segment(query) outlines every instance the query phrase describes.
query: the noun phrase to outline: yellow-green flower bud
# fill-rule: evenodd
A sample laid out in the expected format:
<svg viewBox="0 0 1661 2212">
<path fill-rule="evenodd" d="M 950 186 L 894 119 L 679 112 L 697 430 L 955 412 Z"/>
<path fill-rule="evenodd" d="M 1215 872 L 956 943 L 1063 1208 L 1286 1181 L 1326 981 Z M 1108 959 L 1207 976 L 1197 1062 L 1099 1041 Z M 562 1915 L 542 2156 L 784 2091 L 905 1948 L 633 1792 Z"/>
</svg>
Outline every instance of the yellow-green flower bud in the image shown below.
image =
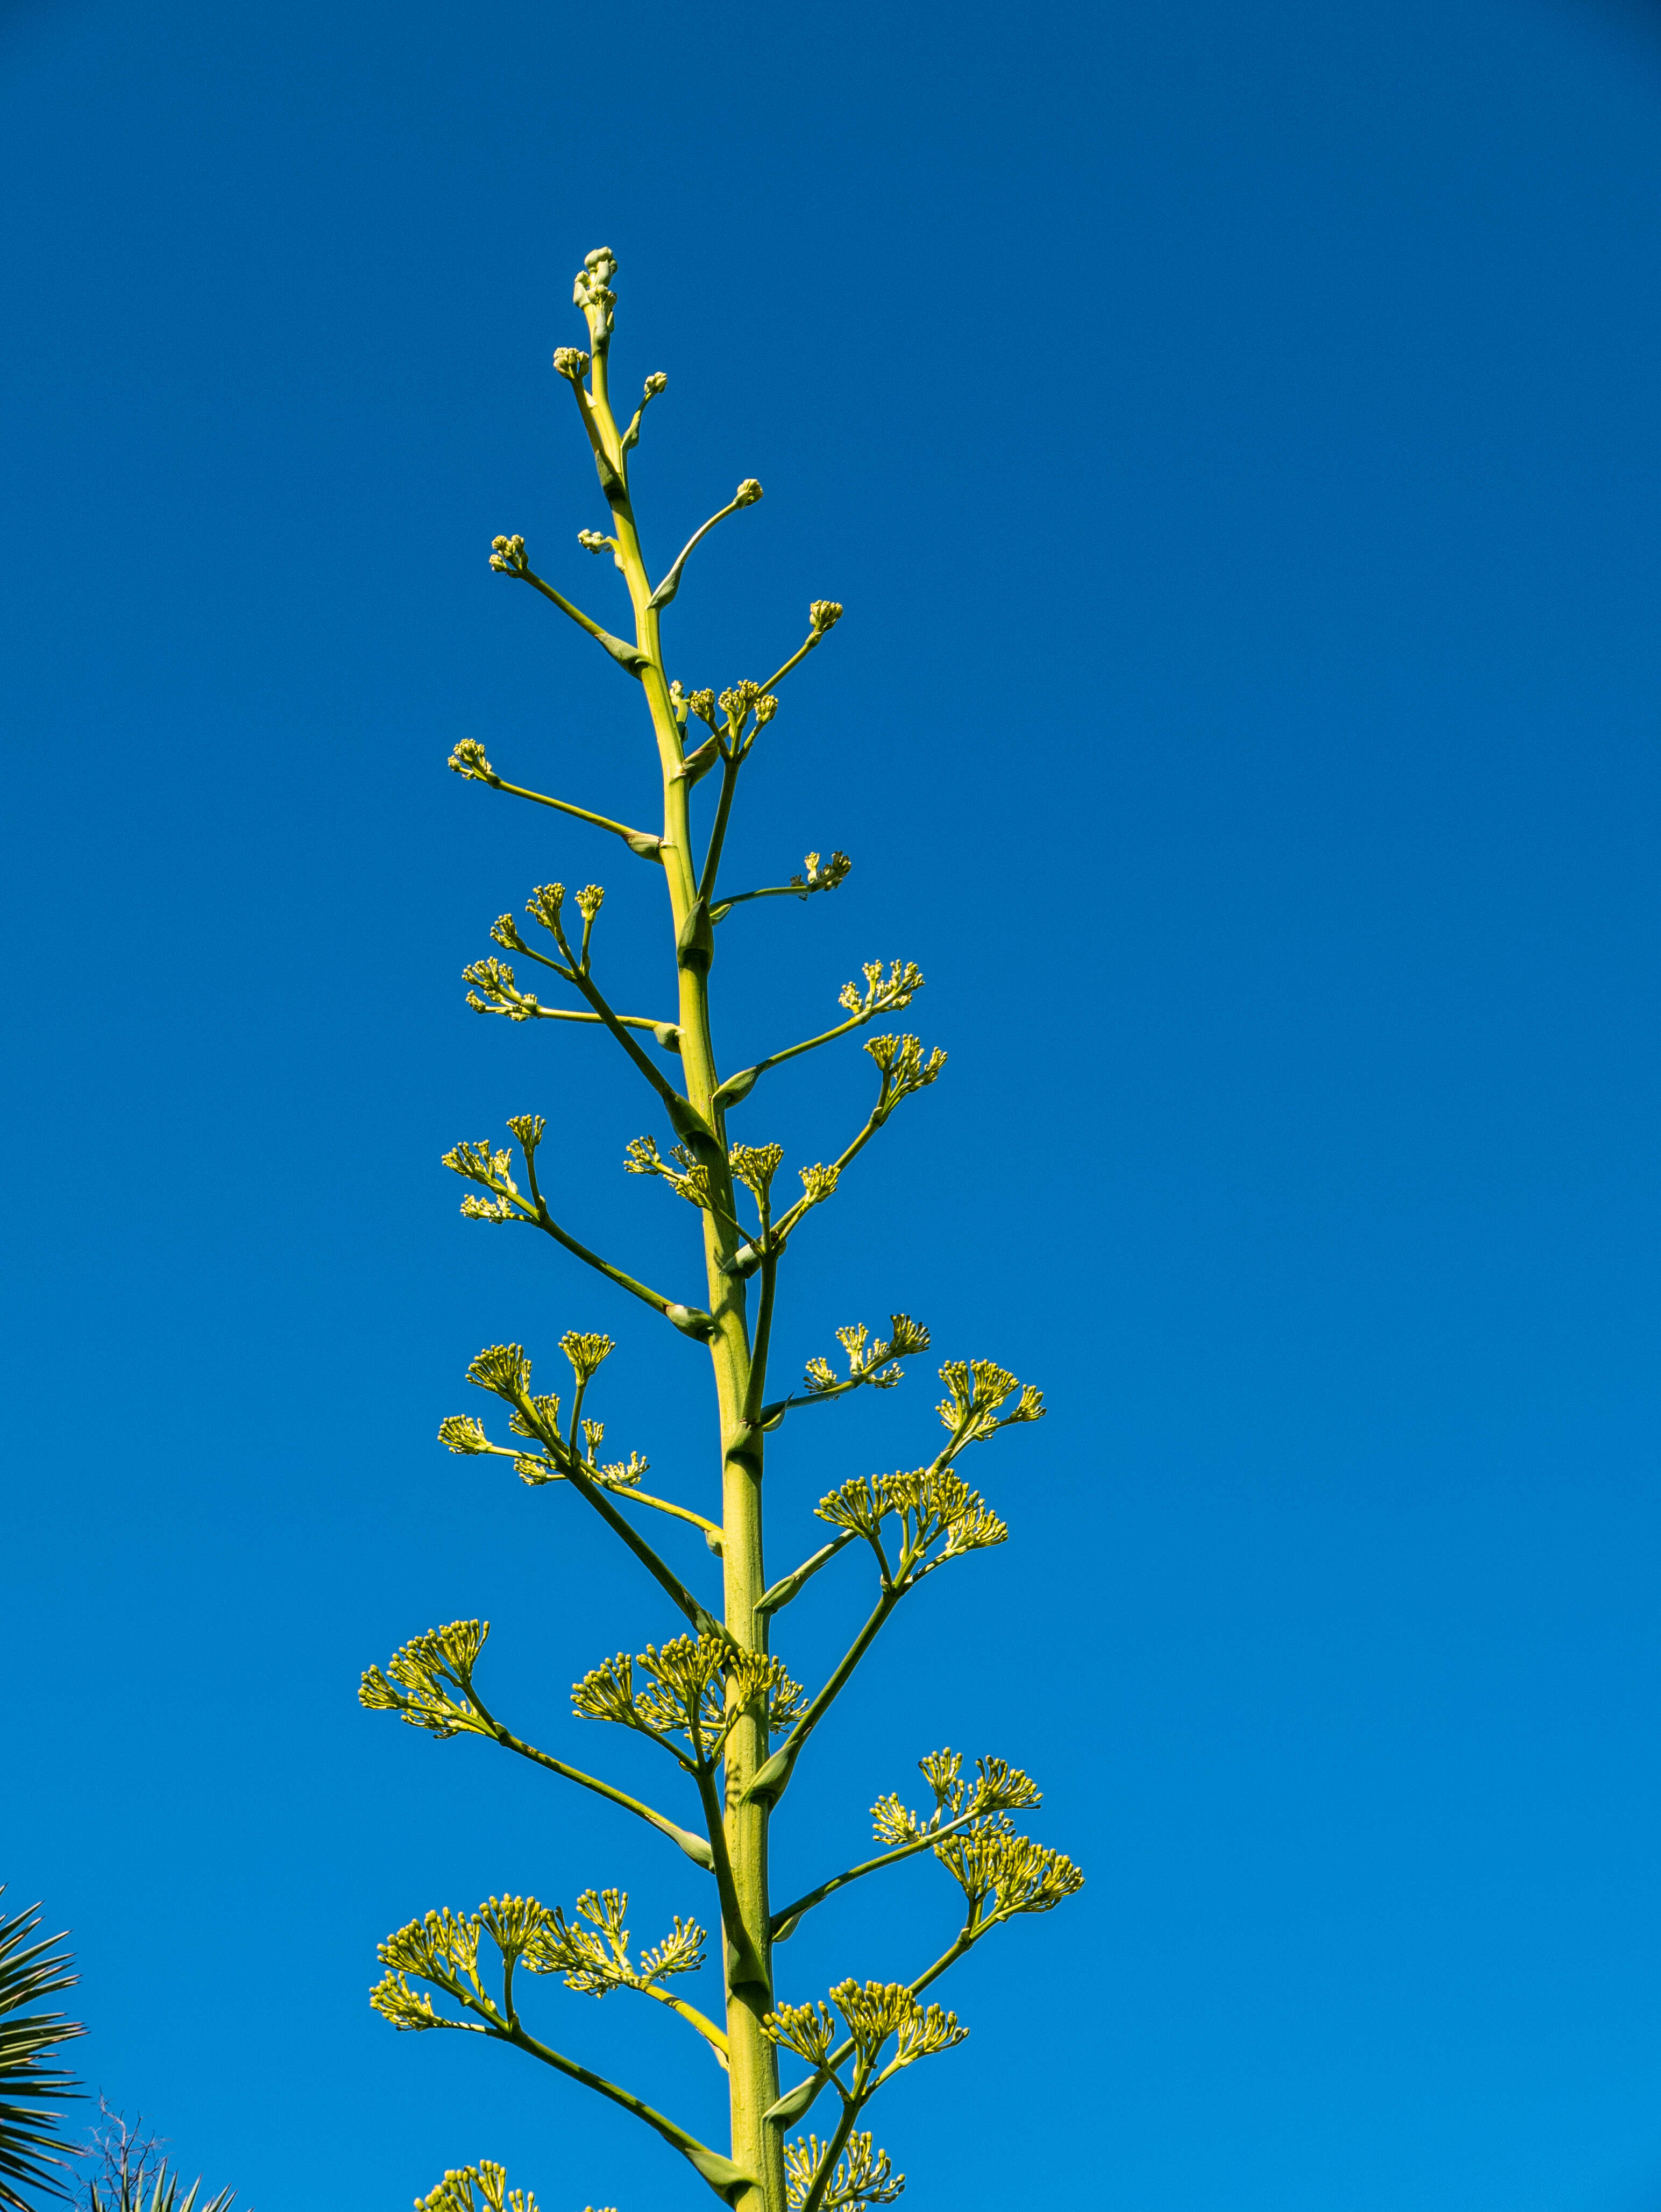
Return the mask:
<svg viewBox="0 0 1661 2212">
<path fill-rule="evenodd" d="M 601 248 L 588 254 L 573 285 L 573 302 L 589 317 L 595 340 L 609 337 L 615 298 L 609 288 L 618 265 L 609 248 Z"/>
<path fill-rule="evenodd" d="M 747 679 L 722 691 L 718 702 L 720 708 L 735 728 L 741 727 L 751 709 L 762 696 L 759 685 L 752 680 Z"/>
<path fill-rule="evenodd" d="M 488 759 L 482 744 L 478 740 L 464 739 L 455 747 L 449 759 L 449 767 L 455 772 L 471 780 L 493 781 L 494 771 Z"/>
<path fill-rule="evenodd" d="M 840 1172 L 834 1166 L 815 1165 L 798 1170 L 804 1189 L 805 1202 L 809 1207 L 825 1201 L 836 1190 Z"/>
<path fill-rule="evenodd" d="M 561 1346 L 570 1363 L 579 1384 L 587 1383 L 615 1347 L 613 1340 L 603 1334 L 573 1332 L 567 1332 L 561 1340 Z"/>
<path fill-rule="evenodd" d="M 527 902 L 526 911 L 551 932 L 557 929 L 565 893 L 564 885 L 556 883 L 536 887 Z"/>
</svg>

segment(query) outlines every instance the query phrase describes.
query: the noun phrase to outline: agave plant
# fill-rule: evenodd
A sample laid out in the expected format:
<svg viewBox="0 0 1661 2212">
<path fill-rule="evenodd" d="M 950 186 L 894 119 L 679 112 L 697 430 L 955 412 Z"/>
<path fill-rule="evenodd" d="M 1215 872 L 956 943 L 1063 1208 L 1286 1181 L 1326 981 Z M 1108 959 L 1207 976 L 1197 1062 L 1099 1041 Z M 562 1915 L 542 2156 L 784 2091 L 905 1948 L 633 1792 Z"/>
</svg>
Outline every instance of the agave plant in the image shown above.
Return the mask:
<svg viewBox="0 0 1661 2212">
<path fill-rule="evenodd" d="M 584 1891 L 572 1911 L 518 1893 L 491 1897 L 472 1912 L 434 1909 L 386 1937 L 373 2005 L 397 2030 L 474 2033 L 521 2053 L 628 2113 L 670 2146 L 731 2212 L 844 2212 L 893 2203 L 905 2184 L 862 2119 L 870 2100 L 916 2062 L 951 2050 L 967 2031 L 931 1996 L 937 1981 L 993 1930 L 1070 1898 L 1084 1878 L 1070 1859 L 1015 1826 L 1041 1801 L 1034 1781 L 1001 1758 L 937 1749 L 918 1761 L 929 1791 L 920 1811 L 890 1790 L 871 1809 L 876 1850 L 827 1875 L 808 1862 L 776 1896 L 777 1820 L 801 1758 L 892 1614 L 937 1573 L 1005 1541 L 1006 1524 L 957 1465 L 1002 1431 L 1042 1418 L 1042 1394 L 990 1358 L 946 1358 L 937 1431 L 912 1467 L 869 1476 L 852 1467 L 806 1517 L 793 1498 L 774 1498 L 763 1545 L 763 1472 L 809 1407 L 897 1385 L 931 1339 L 908 1315 L 838 1331 L 846 1371 L 815 1355 L 785 1383 L 774 1333 L 780 1288 L 811 1254 L 820 1210 L 901 1105 L 935 1085 L 947 1058 L 906 1030 L 864 1038 L 876 1089 L 863 1126 L 829 1158 L 800 1168 L 801 1196 L 774 1196 L 785 1155 L 777 1141 L 737 1141 L 737 1118 L 773 1097 L 770 1072 L 905 1013 L 925 980 L 911 960 L 868 960 L 809 1033 L 724 1074 L 712 1006 L 720 942 L 842 885 L 848 856 L 810 852 L 790 879 L 735 889 L 722 873 L 724 843 L 745 763 L 778 741 L 779 687 L 820 648 L 844 612 L 838 601 L 813 599 L 805 636 L 765 681 L 689 688 L 670 675 L 662 623 L 707 533 L 761 500 L 761 483 L 747 477 L 653 580 L 634 513 L 630 460 L 668 377 L 651 374 L 631 416 L 615 412 L 609 377 L 616 257 L 597 248 L 574 284 L 590 345 L 555 352 L 610 521 L 577 538 L 622 578 L 633 637 L 615 635 L 539 574 L 521 535 L 495 538 L 489 566 L 553 605 L 615 664 L 659 774 L 662 813 L 646 829 L 524 782 L 517 759 L 497 769 L 477 738 L 458 743 L 449 765 L 478 791 L 553 811 L 562 840 L 615 840 L 637 891 L 655 890 L 663 921 L 660 998 L 650 1012 L 620 1012 L 599 917 L 604 889 L 544 882 L 490 929 L 497 951 L 464 970 L 472 1008 L 567 1043 L 552 1077 L 561 1109 L 507 1120 L 519 1157 L 489 1138 L 456 1145 L 444 1163 L 470 1187 L 460 1211 L 471 1220 L 548 1240 L 615 1314 L 650 1312 L 666 1358 L 704 1348 L 718 1441 L 694 1502 L 649 1493 L 645 1458 L 605 1447 L 595 1377 L 615 1347 L 609 1334 L 571 1328 L 559 1340 L 573 1378 L 565 1413 L 518 1342 L 481 1350 L 467 1378 L 504 1411 L 446 1417 L 439 1438 L 453 1453 L 519 1478 L 548 1516 L 591 1511 L 632 1555 L 670 1634 L 618 1651 L 576 1680 L 571 1717 L 624 1729 L 654 1743 L 676 1797 L 665 1810 L 515 1733 L 479 1662 L 490 1624 L 465 1619 L 421 1632 L 362 1679 L 361 1702 L 439 1738 L 482 1738 L 649 1829 L 691 1862 L 704 1895 L 654 1946 L 630 1949 L 624 1888 Z M 584 1047 L 603 1040 L 627 1059 L 658 1127 L 627 1142 L 620 1168 L 663 1185 L 683 1292 L 659 1290 L 591 1248 L 582 1212 L 592 1195 L 564 1147 L 566 1118 L 586 1101 Z M 675 2013 L 721 2069 L 729 2123 L 715 2142 L 544 2039 L 536 1978 L 596 1998 L 620 1990 Z M 926 1853 L 940 1869 L 934 1956 L 871 1959 L 872 1931 L 845 1907 L 852 1886 Z M 845 1656 L 812 1691 L 794 1680 L 774 1648 L 795 1597 L 821 1572 L 854 1607 Z M 779 1953 L 807 1915 L 840 1917 L 852 1956 L 821 1999 Z M 423 2211 L 535 2212 L 487 2159 L 446 2174 Z M 680 1992 L 709 1963 L 710 2011 Z M 804 1543 L 814 1547 L 780 1576 L 767 1560 Z M 791 2135 L 819 2104 L 826 2134 Z"/>
<path fill-rule="evenodd" d="M 39 1905 L 0 1921 L 0 2205 L 29 2212 L 30 2200 L 20 2192 L 25 2185 L 61 2198 L 69 2193 L 48 2169 L 63 2165 L 59 2114 L 39 2100 L 58 2100 L 82 2094 L 72 2071 L 49 2063 L 49 2054 L 85 2033 L 84 2025 L 40 2008 L 45 1999 L 76 1984 L 71 1954 L 56 1948 L 64 1936 L 35 1941 L 40 1917 Z"/>
</svg>

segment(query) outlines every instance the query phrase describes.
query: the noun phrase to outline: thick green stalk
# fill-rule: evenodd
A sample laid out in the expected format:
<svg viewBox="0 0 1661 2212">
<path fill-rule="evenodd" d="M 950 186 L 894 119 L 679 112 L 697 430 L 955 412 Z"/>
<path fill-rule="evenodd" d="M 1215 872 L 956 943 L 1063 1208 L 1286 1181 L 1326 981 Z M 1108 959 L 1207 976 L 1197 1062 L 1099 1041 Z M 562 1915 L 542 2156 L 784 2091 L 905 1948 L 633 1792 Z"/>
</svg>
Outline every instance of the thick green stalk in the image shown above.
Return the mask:
<svg viewBox="0 0 1661 2212">
<path fill-rule="evenodd" d="M 645 659 L 639 671 L 658 749 L 664 795 L 663 860 L 678 963 L 680 1051 L 684 1094 L 694 1119 L 680 1134 L 707 1164 L 721 1210 L 703 1213 L 712 1363 L 721 1429 L 725 1628 L 744 1650 L 765 1650 L 769 1621 L 757 1606 L 767 1588 L 762 1542 L 761 1431 L 744 1414 L 750 1397 L 751 1364 L 743 1279 L 727 1267 L 739 1244 L 722 1119 L 714 1100 L 719 1083 L 711 1028 L 708 982 L 712 937 L 693 862 L 689 801 L 682 733 L 670 695 L 656 608 L 627 492 L 627 460 L 607 396 L 604 343 L 595 331 L 591 395 L 587 410 L 635 619 L 636 643 Z M 786 2212 L 781 2135 L 762 2118 L 779 2096 L 778 2054 L 761 2027 L 772 2003 L 767 1868 L 768 1806 L 745 1795 L 770 1753 L 765 1717 L 749 1711 L 737 1720 L 726 1747 L 724 1824 L 733 1902 L 743 1924 L 727 1930 L 727 2033 L 733 2163 L 760 2180 L 735 2198 L 736 2212 Z"/>
</svg>

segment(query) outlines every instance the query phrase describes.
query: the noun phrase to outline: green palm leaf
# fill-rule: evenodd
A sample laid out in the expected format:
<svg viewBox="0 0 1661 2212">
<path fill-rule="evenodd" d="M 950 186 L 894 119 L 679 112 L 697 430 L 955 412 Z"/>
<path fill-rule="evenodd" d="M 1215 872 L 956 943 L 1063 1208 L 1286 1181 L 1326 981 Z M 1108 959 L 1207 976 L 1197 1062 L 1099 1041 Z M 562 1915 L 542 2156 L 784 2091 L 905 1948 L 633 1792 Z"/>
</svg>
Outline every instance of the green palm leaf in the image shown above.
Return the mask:
<svg viewBox="0 0 1661 2212">
<path fill-rule="evenodd" d="M 0 2205 L 18 2212 L 31 2212 L 30 2200 L 19 2192 L 24 2184 L 60 2198 L 69 2194 L 47 2169 L 62 2164 L 58 2113 L 35 2100 L 67 2099 L 82 2094 L 71 2071 L 47 2062 L 49 2053 L 86 2032 L 83 2026 L 58 2013 L 39 2010 L 43 2000 L 76 1984 L 72 1955 L 59 1948 L 63 1936 L 35 1942 L 39 1919 L 39 1905 L 9 1918 L 0 1918 Z"/>
<path fill-rule="evenodd" d="M 130 2128 L 123 2113 L 112 2111 L 100 2096 L 101 2125 L 94 2129 L 80 2158 L 98 2160 L 100 2170 L 85 2179 L 84 2196 L 76 2197 L 87 2212 L 229 2212 L 236 2191 L 224 2189 L 199 2207 L 200 2177 L 182 2197 L 182 2177 L 161 2154 L 161 2137 L 142 2131 L 142 2117 Z"/>
<path fill-rule="evenodd" d="M 197 2199 L 201 2185 L 199 2178 L 182 2199 L 179 2196 L 180 2178 L 162 2164 L 151 2177 L 139 2172 L 130 2175 L 124 2169 L 112 2177 L 111 2193 L 106 2197 L 94 2182 L 88 2191 L 89 2212 L 197 2212 Z M 224 2190 L 199 2209 L 201 2212 L 228 2212 L 235 2195 L 234 2190 Z"/>
</svg>

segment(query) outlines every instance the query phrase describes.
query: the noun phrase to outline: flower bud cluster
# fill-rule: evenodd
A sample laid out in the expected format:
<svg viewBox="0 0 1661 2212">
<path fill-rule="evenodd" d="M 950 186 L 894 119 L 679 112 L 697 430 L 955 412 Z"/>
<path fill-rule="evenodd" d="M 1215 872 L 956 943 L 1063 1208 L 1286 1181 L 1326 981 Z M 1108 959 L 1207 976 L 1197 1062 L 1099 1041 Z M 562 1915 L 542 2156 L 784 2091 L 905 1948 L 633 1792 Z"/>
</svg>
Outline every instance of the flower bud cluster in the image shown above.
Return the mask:
<svg viewBox="0 0 1661 2212">
<path fill-rule="evenodd" d="M 885 977 L 882 962 L 863 963 L 865 982 L 864 993 L 852 981 L 844 986 L 839 995 L 839 1004 L 849 1012 L 864 1017 L 904 1008 L 926 981 L 919 968 L 912 961 L 893 961 Z M 843 866 L 838 880 L 846 874 L 851 863 Z M 817 855 L 809 855 L 809 866 L 817 860 Z"/>
<path fill-rule="evenodd" d="M 888 2071 L 895 2070 L 960 2043 L 967 2035 L 955 2015 L 938 2006 L 924 2006 L 906 1985 L 847 1979 L 831 1989 L 829 1995 L 846 2022 L 860 2075 L 870 2077 L 885 2045 L 894 2037 L 896 2046 Z M 775 2042 L 790 2048 L 816 2068 L 825 2065 L 834 2032 L 834 2018 L 822 2004 L 779 2005 L 763 2022 L 763 2031 Z"/>
<path fill-rule="evenodd" d="M 1021 1771 L 993 1756 L 978 1759 L 979 1776 L 972 1784 L 963 1780 L 961 1755 L 948 1749 L 926 1755 L 918 1764 L 935 1798 L 934 1810 L 922 1817 L 906 1808 L 896 1793 L 888 1793 L 871 1808 L 876 1838 L 889 1848 L 897 1848 L 937 1832 L 944 1824 L 962 1821 L 989 1824 L 1010 1810 L 1038 1806 L 1043 1801 L 1038 1786 Z"/>
<path fill-rule="evenodd" d="M 762 696 L 760 685 L 753 681 L 746 679 L 720 692 L 718 703 L 735 732 L 741 729 L 750 711 Z"/>
<path fill-rule="evenodd" d="M 561 1346 L 571 1364 L 579 1388 L 588 1382 L 615 1347 L 613 1340 L 604 1334 L 569 1331 L 561 1339 Z"/>
<path fill-rule="evenodd" d="M 1034 1385 L 1019 1386 L 1015 1376 L 991 1360 L 949 1361 L 938 1370 L 950 1394 L 937 1408 L 943 1424 L 953 1435 L 955 1444 L 983 1440 L 1004 1426 L 1038 1420 L 1046 1416 L 1042 1391 Z M 1018 1387 L 1021 1393 L 1014 1411 L 998 1419 L 999 1409 Z"/>
<path fill-rule="evenodd" d="M 455 772 L 470 780 L 495 781 L 495 773 L 486 756 L 484 746 L 477 740 L 465 739 L 458 744 L 449 758 L 449 767 Z"/>
<path fill-rule="evenodd" d="M 541 1009 L 536 995 L 518 990 L 512 967 L 490 957 L 471 963 L 463 970 L 463 980 L 470 986 L 465 1003 L 475 1011 L 496 1014 L 517 1023 L 536 1018 Z"/>
<path fill-rule="evenodd" d="M 822 1203 L 834 1193 L 840 1177 L 836 1166 L 816 1164 L 798 1170 L 804 1189 L 804 1205 L 809 1207 Z"/>
<path fill-rule="evenodd" d="M 730 1149 L 729 1164 L 734 1177 L 747 1187 L 760 1201 L 765 1201 L 774 1176 L 782 1164 L 784 1147 L 775 1142 L 758 1146 L 738 1145 Z"/>
<path fill-rule="evenodd" d="M 478 2186 L 484 2212 L 539 2212 L 533 2193 L 524 2190 L 506 2191 L 505 2169 L 488 2160 L 481 2160 L 478 2166 L 446 2172 L 442 2183 L 425 2198 L 415 2200 L 415 2212 L 479 2212 L 472 2193 L 475 2184 Z"/>
<path fill-rule="evenodd" d="M 826 2208 L 858 2208 L 892 2205 L 905 2190 L 906 2175 L 894 2172 L 888 2153 L 874 2148 L 872 2133 L 867 2130 L 853 2132 L 820 2201 Z M 830 2161 L 832 2146 L 812 2134 L 785 2144 L 788 2203 L 794 2209 L 805 2203 L 821 2172 Z"/>
<path fill-rule="evenodd" d="M 609 337 L 613 327 L 615 295 L 609 288 L 619 265 L 609 247 L 597 249 L 585 256 L 584 270 L 578 274 L 573 285 L 573 303 L 584 311 L 595 341 Z"/>
<path fill-rule="evenodd" d="M 924 1062 L 919 1041 L 912 1035 L 870 1039 L 864 1048 L 882 1070 L 882 1089 L 872 1117 L 880 1127 L 901 1100 L 937 1080 L 949 1058 L 943 1048 L 932 1048 Z"/>
<path fill-rule="evenodd" d="M 828 1361 L 821 1357 L 809 1360 L 804 1382 L 810 1395 L 821 1395 L 828 1391 L 840 1392 L 865 1382 L 879 1389 L 892 1389 L 903 1379 L 903 1370 L 898 1363 L 928 1348 L 931 1340 L 928 1328 L 903 1314 L 894 1314 L 888 1336 L 871 1340 L 869 1329 L 863 1324 L 839 1328 L 835 1333 L 848 1360 L 847 1379 L 839 1380 Z"/>
</svg>

